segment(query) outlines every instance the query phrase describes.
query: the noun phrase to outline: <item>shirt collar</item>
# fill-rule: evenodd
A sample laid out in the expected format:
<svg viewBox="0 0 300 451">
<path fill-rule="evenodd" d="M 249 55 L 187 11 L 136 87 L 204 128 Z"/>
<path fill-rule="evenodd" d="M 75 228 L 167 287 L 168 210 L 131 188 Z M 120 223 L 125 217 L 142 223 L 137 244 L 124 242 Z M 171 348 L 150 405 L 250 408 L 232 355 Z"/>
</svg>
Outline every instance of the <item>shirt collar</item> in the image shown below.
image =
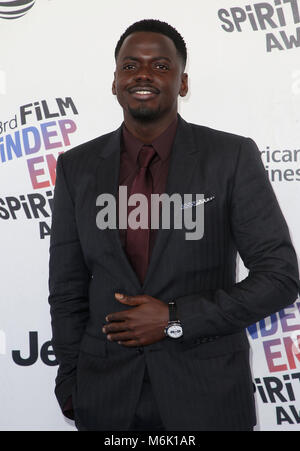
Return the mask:
<svg viewBox="0 0 300 451">
<path fill-rule="evenodd" d="M 170 124 L 166 130 L 151 143 L 151 144 L 159 156 L 162 161 L 165 161 L 170 155 L 177 128 L 178 120 L 178 116 L 176 116 L 175 120 Z M 122 128 L 123 144 L 125 152 L 127 152 L 130 159 L 136 164 L 139 152 L 144 143 L 135 137 L 126 127 L 123 121 Z"/>
</svg>

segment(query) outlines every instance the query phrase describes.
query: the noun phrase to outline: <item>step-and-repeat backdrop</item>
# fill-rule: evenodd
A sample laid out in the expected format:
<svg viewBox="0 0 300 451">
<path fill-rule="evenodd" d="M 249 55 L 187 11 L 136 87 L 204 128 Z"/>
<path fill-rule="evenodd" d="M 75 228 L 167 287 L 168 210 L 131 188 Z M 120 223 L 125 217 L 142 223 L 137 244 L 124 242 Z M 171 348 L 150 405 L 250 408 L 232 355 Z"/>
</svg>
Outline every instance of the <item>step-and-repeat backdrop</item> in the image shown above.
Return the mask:
<svg viewBox="0 0 300 451">
<path fill-rule="evenodd" d="M 75 430 L 73 422 L 66 420 L 60 412 L 53 393 L 57 365 L 50 342 L 51 332 L 48 300 L 48 252 L 55 169 L 58 155 L 83 142 L 117 128 L 122 120 L 122 111 L 111 91 L 114 68 L 114 46 L 126 27 L 139 19 L 154 18 L 166 21 L 176 27 L 186 40 L 189 52 L 188 69 L 190 84 L 189 96 L 180 100 L 180 114 L 188 121 L 251 137 L 257 142 L 267 171 L 287 221 L 296 250 L 300 250 L 300 218 L 299 214 L 300 172 L 300 0 L 270 0 L 263 2 L 248 0 L 212 0 L 208 2 L 169 0 L 155 0 L 142 4 L 136 0 L 105 2 L 94 0 L 0 0 L 0 37 L 1 47 L 0 72 L 0 299 L 0 430 Z M 248 328 L 248 334 L 252 350 L 251 358 L 258 416 L 257 430 L 300 430 L 300 299 L 294 304 Z M 247 271 L 239 260 L 238 280 L 247 276 Z"/>
</svg>

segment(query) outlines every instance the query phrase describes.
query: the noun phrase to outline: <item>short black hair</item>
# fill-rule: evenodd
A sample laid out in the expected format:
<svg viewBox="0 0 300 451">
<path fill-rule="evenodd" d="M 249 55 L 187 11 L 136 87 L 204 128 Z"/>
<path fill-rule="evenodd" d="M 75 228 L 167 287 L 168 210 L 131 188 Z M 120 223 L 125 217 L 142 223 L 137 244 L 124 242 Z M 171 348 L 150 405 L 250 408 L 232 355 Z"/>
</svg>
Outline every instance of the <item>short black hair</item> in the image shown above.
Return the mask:
<svg viewBox="0 0 300 451">
<path fill-rule="evenodd" d="M 186 44 L 183 38 L 177 30 L 173 27 L 167 23 L 159 20 L 153 19 L 146 19 L 136 22 L 129 26 L 121 36 L 116 46 L 115 51 L 115 59 L 117 60 L 118 55 L 121 47 L 125 39 L 131 34 L 135 32 L 153 32 L 162 34 L 170 38 L 173 42 L 181 58 L 183 63 L 183 67 L 185 68 L 187 59 L 187 51 Z"/>
</svg>

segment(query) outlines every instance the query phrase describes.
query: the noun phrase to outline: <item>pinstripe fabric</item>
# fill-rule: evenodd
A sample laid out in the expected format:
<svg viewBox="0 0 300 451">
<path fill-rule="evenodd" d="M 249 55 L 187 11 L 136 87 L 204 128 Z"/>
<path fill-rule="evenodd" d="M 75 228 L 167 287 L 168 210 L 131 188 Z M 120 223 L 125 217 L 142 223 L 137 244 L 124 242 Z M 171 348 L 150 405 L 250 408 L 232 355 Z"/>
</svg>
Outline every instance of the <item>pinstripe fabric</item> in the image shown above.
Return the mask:
<svg viewBox="0 0 300 451">
<path fill-rule="evenodd" d="M 145 367 L 145 372 L 141 391 L 138 403 L 135 412 L 134 417 L 129 429 L 131 431 L 142 431 L 144 430 L 161 431 L 165 430 L 164 426 L 161 419 L 155 398 L 154 397 L 148 372 L 147 367 Z"/>
<path fill-rule="evenodd" d="M 96 196 L 102 193 L 116 194 L 118 189 L 121 129 L 82 145 L 60 156 L 57 165 L 57 177 L 54 201 L 50 253 L 49 298 L 52 320 L 53 346 L 59 365 L 55 393 L 62 408 L 72 392 L 77 427 L 83 430 L 129 430 L 140 396 L 145 364 L 148 369 L 154 395 L 165 430 L 243 430 L 255 425 L 255 410 L 249 362 L 249 343 L 244 329 L 249 325 L 295 301 L 299 290 L 297 261 L 287 227 L 267 177 L 255 144 L 249 139 L 187 123 L 178 115 L 178 126 L 172 151 L 165 193 L 196 193 L 215 198 L 204 206 L 204 237 L 200 240 L 185 240 L 185 230 L 171 229 L 158 231 L 145 280 L 141 285 L 122 248 L 118 230 L 99 230 L 96 226 Z M 166 339 L 142 349 L 127 348 L 107 341 L 101 329 L 107 314 L 127 308 L 114 300 L 115 291 L 134 295 L 145 293 L 166 302 L 172 298 L 176 299 L 178 315 L 183 324 L 184 337 L 175 343 Z M 237 249 L 249 271 L 249 276 L 239 284 L 235 283 Z"/>
</svg>

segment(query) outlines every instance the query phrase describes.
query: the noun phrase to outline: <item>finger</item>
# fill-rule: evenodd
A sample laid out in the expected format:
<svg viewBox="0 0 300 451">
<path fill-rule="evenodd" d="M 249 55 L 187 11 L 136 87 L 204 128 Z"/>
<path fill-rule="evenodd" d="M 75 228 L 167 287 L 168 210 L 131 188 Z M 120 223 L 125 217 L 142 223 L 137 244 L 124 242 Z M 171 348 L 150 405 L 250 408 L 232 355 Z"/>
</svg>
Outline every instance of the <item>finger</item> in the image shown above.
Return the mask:
<svg viewBox="0 0 300 451">
<path fill-rule="evenodd" d="M 125 304 L 135 306 L 145 303 L 146 300 L 144 295 L 140 296 L 141 295 L 135 296 L 129 296 L 124 294 L 116 293 L 115 292 L 115 296 L 118 301 Z"/>
<path fill-rule="evenodd" d="M 104 325 L 102 329 L 103 333 L 112 333 L 126 331 L 130 330 L 128 325 L 126 321 L 122 321 L 120 322 L 113 322 L 106 325 Z"/>
<path fill-rule="evenodd" d="M 140 344 L 139 340 L 133 339 L 135 340 L 123 340 L 125 341 L 119 340 L 118 343 L 119 344 L 126 347 L 138 347 L 142 345 Z"/>
<path fill-rule="evenodd" d="M 107 335 L 107 339 L 110 341 L 114 341 L 115 342 L 132 340 L 134 339 L 133 334 L 131 331 L 125 331 L 127 332 L 115 333 L 110 333 Z"/>
<path fill-rule="evenodd" d="M 124 310 L 126 311 L 119 312 L 115 312 L 107 315 L 105 319 L 108 322 L 122 322 L 126 320 L 127 319 L 127 315 L 129 311 L 130 310 Z"/>
</svg>

